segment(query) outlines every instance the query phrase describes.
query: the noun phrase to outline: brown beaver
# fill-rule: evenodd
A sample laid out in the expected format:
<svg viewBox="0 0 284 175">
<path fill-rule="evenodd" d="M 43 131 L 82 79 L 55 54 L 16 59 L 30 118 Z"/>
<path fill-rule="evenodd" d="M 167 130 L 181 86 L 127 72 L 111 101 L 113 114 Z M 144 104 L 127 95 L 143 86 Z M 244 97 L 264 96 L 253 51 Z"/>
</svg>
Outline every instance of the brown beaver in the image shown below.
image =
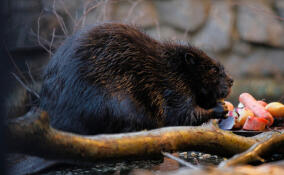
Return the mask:
<svg viewBox="0 0 284 175">
<path fill-rule="evenodd" d="M 133 26 L 116 23 L 104 23 L 77 33 L 66 40 L 50 61 L 45 71 L 40 103 L 40 107 L 50 114 L 52 126 L 61 130 L 83 134 L 111 133 L 135 131 L 145 129 L 151 129 L 166 126 L 191 125 L 199 125 L 211 118 L 223 118 L 228 110 L 218 100 L 223 99 L 229 94 L 233 81 L 226 73 L 222 65 L 197 48 L 189 45 L 176 44 L 172 42 L 160 42 L 153 39 Z"/>
</svg>

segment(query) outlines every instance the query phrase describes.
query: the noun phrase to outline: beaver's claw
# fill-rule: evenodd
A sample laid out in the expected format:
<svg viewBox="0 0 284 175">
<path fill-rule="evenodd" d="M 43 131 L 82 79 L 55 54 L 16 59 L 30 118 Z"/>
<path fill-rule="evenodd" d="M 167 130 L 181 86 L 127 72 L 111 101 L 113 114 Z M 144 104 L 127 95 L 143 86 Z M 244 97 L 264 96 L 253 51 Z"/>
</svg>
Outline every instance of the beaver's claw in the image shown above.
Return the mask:
<svg viewBox="0 0 284 175">
<path fill-rule="evenodd" d="M 228 109 L 224 102 L 222 102 L 218 103 L 213 109 L 212 107 L 213 114 L 213 118 L 226 118 L 226 114 L 228 113 Z"/>
</svg>

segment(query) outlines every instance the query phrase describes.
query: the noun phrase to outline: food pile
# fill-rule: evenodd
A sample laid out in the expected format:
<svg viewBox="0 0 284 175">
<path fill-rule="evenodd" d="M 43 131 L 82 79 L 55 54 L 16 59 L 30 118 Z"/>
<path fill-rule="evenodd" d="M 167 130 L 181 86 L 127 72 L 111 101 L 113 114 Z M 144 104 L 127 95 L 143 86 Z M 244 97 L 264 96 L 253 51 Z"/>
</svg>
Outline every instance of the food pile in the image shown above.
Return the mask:
<svg viewBox="0 0 284 175">
<path fill-rule="evenodd" d="M 256 100 L 253 96 L 248 93 L 242 93 L 239 97 L 239 102 L 238 107 L 234 108 L 233 104 L 225 100 L 225 104 L 229 110 L 228 114 L 228 118 L 224 120 L 221 120 L 219 124 L 222 129 L 241 129 L 255 131 L 261 131 L 268 127 L 272 125 L 275 119 L 284 119 L 284 105 L 279 102 L 272 102 L 268 104 L 265 102 L 260 100 Z"/>
</svg>

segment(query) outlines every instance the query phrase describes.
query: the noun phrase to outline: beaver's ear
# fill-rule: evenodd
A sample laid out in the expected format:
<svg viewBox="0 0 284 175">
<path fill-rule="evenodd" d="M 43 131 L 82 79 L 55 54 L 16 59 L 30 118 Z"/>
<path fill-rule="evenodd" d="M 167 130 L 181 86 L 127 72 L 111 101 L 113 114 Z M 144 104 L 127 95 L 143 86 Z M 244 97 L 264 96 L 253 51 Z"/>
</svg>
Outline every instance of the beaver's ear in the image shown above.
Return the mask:
<svg viewBox="0 0 284 175">
<path fill-rule="evenodd" d="M 192 54 L 188 53 L 186 53 L 184 57 L 186 64 L 193 65 L 195 64 L 194 56 Z"/>
</svg>

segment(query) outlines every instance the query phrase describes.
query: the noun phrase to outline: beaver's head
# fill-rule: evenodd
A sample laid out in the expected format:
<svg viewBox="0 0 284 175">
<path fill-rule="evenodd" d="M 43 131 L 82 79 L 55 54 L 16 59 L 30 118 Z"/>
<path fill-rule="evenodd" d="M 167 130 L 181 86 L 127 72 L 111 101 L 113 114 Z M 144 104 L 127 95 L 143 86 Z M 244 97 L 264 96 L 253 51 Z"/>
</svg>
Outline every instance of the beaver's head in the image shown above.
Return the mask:
<svg viewBox="0 0 284 175">
<path fill-rule="evenodd" d="M 187 46 L 180 46 L 175 52 L 178 59 L 175 61 L 179 64 L 178 68 L 180 73 L 184 75 L 184 79 L 188 84 L 195 98 L 197 105 L 198 105 L 204 108 L 209 108 L 214 107 L 217 103 L 217 101 L 225 98 L 230 94 L 231 88 L 233 84 L 233 80 L 226 72 L 224 68 L 221 63 L 216 60 L 211 58 L 206 54 L 202 51 L 189 45 Z"/>
<path fill-rule="evenodd" d="M 200 78 L 195 80 L 196 84 L 193 84 L 193 88 L 195 92 L 196 96 L 196 101 L 199 106 L 206 108 L 210 108 L 216 105 L 216 102 L 225 98 L 230 94 L 231 88 L 233 84 L 233 80 L 226 72 L 224 68 L 220 63 L 213 60 L 212 59 L 209 63 L 201 64 L 196 67 L 198 67 L 196 71 L 195 77 Z"/>
<path fill-rule="evenodd" d="M 192 47 L 191 46 L 189 50 L 185 55 L 184 60 L 188 69 L 193 69 L 190 71 L 191 77 L 191 87 L 194 92 L 197 104 L 204 108 L 210 108 L 216 105 L 217 101 L 225 98 L 230 94 L 231 88 L 233 84 L 233 80 L 226 72 L 222 64 L 215 60 L 210 57 L 200 50 Z"/>
</svg>

